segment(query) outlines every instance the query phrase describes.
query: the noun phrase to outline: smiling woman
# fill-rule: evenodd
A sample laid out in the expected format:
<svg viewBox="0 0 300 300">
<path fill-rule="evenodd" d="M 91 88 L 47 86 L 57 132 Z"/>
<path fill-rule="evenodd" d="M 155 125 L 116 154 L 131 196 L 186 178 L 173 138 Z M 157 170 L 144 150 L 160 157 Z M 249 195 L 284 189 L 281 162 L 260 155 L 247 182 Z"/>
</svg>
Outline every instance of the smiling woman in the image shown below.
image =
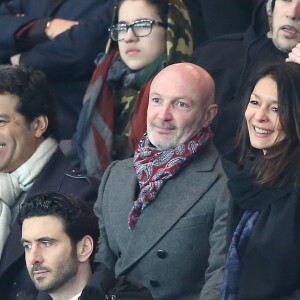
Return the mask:
<svg viewBox="0 0 300 300">
<path fill-rule="evenodd" d="M 100 177 L 105 169 L 112 160 L 127 158 L 131 156 L 134 148 L 146 130 L 146 113 L 148 102 L 149 88 L 153 77 L 165 66 L 176 62 L 186 61 L 191 53 L 193 47 L 190 20 L 185 6 L 181 0 L 123 0 L 117 2 L 114 19 L 109 29 L 110 35 L 105 54 L 101 54 L 98 59 L 98 64 L 93 76 L 86 94 L 76 133 L 76 147 L 83 167 L 90 174 Z"/>
<path fill-rule="evenodd" d="M 268 149 L 275 145 L 279 141 L 283 140 L 285 136 L 279 119 L 278 110 L 277 84 L 272 77 L 266 76 L 258 81 L 251 95 L 245 114 L 249 135 L 251 145 L 257 149 L 262 149 L 266 153 Z"/>
<path fill-rule="evenodd" d="M 245 109 L 245 117 L 240 132 L 238 143 L 239 150 L 228 154 L 223 160 L 223 165 L 229 179 L 228 184 L 231 195 L 231 208 L 228 218 L 228 252 L 221 300 L 234 299 L 298 299 L 300 294 L 300 283 L 299 271 L 300 259 L 299 255 L 300 245 L 300 133 L 300 68 L 298 64 L 284 62 L 265 67 L 255 74 L 245 93 L 246 104 Z"/>
</svg>

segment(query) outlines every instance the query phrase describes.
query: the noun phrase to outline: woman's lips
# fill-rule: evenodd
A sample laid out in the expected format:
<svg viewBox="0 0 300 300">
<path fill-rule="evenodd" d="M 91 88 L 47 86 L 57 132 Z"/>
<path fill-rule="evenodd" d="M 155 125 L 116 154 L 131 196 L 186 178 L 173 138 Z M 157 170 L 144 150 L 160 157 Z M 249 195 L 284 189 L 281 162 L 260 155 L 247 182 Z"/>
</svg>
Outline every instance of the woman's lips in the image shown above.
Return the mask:
<svg viewBox="0 0 300 300">
<path fill-rule="evenodd" d="M 126 50 L 126 54 L 130 56 L 133 55 L 134 55 L 140 52 L 140 50 L 136 48 L 131 48 Z"/>
</svg>

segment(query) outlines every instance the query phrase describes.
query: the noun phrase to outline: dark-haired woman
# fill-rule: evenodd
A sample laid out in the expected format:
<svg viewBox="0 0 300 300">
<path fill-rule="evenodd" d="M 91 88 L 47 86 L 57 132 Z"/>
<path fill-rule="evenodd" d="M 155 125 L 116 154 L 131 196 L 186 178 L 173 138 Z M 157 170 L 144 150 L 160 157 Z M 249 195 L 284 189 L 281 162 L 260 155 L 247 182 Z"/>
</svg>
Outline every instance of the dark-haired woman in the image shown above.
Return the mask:
<svg viewBox="0 0 300 300">
<path fill-rule="evenodd" d="M 300 299 L 300 159 L 300 66 L 293 63 L 279 63 L 264 68 L 257 73 L 251 82 L 246 93 L 247 103 L 245 111 L 245 115 L 238 140 L 239 149 L 227 155 L 223 160 L 223 165 L 228 176 L 228 185 L 232 198 L 228 221 L 228 242 L 229 246 L 222 292 L 222 300 L 285 300 Z"/>
</svg>

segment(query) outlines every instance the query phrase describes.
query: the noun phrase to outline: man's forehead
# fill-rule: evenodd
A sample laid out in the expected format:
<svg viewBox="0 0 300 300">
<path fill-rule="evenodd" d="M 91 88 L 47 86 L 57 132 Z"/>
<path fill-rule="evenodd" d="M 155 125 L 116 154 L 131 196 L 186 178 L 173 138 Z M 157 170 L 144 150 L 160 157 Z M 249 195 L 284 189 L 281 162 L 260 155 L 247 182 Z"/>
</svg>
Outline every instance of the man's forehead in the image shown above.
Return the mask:
<svg viewBox="0 0 300 300">
<path fill-rule="evenodd" d="M 200 89 L 197 85 L 192 86 L 190 85 L 182 85 L 182 89 L 177 87 L 171 90 L 166 87 L 162 85 L 160 85 L 158 89 L 154 88 L 150 90 L 149 99 L 151 102 L 151 99 L 156 98 L 163 99 L 167 101 L 178 101 L 183 100 L 188 101 L 192 104 L 193 103 L 196 105 L 201 105 L 205 103 L 211 99 L 209 98 L 213 97 L 213 95 L 209 89 L 208 88 L 208 87 L 203 86 L 202 85 Z"/>
<path fill-rule="evenodd" d="M 51 233 L 63 233 L 64 231 L 64 227 L 63 222 L 61 218 L 54 216 L 51 215 L 47 216 L 35 216 L 27 218 L 23 221 L 22 229 L 23 233 L 25 231 L 43 236 L 49 235 Z"/>
<path fill-rule="evenodd" d="M 197 78 L 191 74 L 187 73 L 183 74 L 184 73 L 175 72 L 172 70 L 168 70 L 168 72 L 164 72 L 160 74 L 157 75 L 154 79 L 151 85 L 150 89 L 150 93 L 163 93 L 167 92 L 172 93 L 178 93 L 180 90 L 184 93 L 188 93 L 191 86 L 192 85 L 199 83 Z"/>
<path fill-rule="evenodd" d="M 0 114 L 6 114 L 10 115 L 17 111 L 16 110 L 16 109 L 18 101 L 18 97 L 14 95 L 10 94 L 0 94 Z"/>
</svg>

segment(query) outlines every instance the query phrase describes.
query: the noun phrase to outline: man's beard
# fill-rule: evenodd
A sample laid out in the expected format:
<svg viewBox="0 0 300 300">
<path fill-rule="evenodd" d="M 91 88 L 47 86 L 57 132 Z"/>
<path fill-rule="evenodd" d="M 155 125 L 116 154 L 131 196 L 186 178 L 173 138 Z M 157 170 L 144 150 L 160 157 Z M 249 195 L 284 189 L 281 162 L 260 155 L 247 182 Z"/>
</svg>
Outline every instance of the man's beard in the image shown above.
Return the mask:
<svg viewBox="0 0 300 300">
<path fill-rule="evenodd" d="M 295 41 L 293 43 L 289 44 L 284 47 L 280 45 L 280 35 L 278 30 L 276 36 L 272 30 L 268 33 L 270 37 L 271 35 L 272 41 L 274 45 L 278 50 L 282 52 L 287 53 L 291 52 L 294 47 L 300 42 L 300 36 L 298 32 L 297 37 L 298 40 L 294 39 L 289 40 L 291 41 Z"/>
<path fill-rule="evenodd" d="M 50 294 L 58 290 L 64 286 L 67 282 L 75 276 L 78 270 L 78 267 L 76 255 L 76 247 L 72 247 L 72 250 L 69 258 L 65 261 L 63 265 L 60 265 L 55 271 L 50 268 L 38 265 L 34 265 L 31 270 L 31 277 L 35 285 L 38 290 L 46 292 Z M 44 278 L 40 280 L 38 279 L 34 279 L 33 272 L 39 270 L 47 270 L 53 276 L 52 280 L 44 284 L 43 283 Z"/>
</svg>

